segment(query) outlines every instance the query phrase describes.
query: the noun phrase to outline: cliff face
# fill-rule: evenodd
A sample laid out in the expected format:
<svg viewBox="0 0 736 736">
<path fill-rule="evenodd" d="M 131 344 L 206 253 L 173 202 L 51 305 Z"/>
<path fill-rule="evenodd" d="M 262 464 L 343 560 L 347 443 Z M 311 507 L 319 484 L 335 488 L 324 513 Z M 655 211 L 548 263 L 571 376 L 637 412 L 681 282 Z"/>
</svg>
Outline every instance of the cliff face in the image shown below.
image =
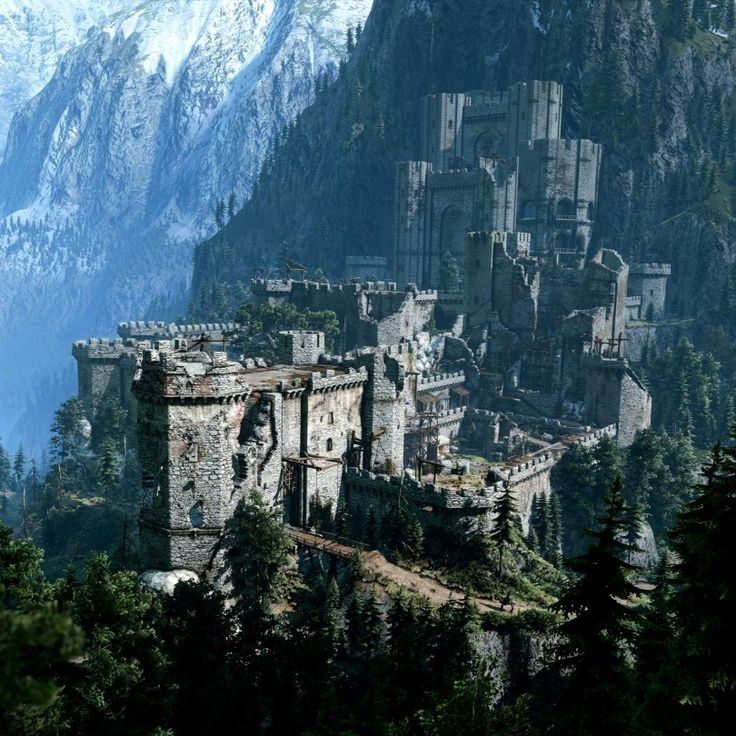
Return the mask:
<svg viewBox="0 0 736 736">
<path fill-rule="evenodd" d="M 564 0 L 377 0 L 357 47 L 334 87 L 321 92 L 273 156 L 252 198 L 223 233 L 198 248 L 195 258 L 193 312 L 220 311 L 227 302 L 222 286 L 249 279 L 252 268 L 275 266 L 286 253 L 340 276 L 345 255 L 391 255 L 394 166 L 396 161 L 418 157 L 419 101 L 423 95 L 440 91 L 499 90 L 518 80 L 553 79 L 565 84 L 564 135 L 589 138 L 604 143 L 604 163 L 594 244 L 674 263 L 670 305 L 677 314 L 689 315 L 718 302 L 732 262 L 735 236 L 731 198 L 734 152 L 729 130 L 735 132 L 732 93 L 736 63 L 730 42 L 715 33 L 697 30 L 686 40 L 677 40 L 667 9 L 655 0 L 591 2 Z"/>
</svg>

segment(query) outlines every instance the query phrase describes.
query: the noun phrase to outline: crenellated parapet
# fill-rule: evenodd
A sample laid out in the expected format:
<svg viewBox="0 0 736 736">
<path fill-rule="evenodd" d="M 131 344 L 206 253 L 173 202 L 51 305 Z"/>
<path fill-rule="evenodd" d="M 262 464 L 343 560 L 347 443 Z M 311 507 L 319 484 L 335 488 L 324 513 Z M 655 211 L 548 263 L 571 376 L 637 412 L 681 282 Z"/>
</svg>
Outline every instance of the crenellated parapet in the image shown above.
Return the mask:
<svg viewBox="0 0 736 736">
<path fill-rule="evenodd" d="M 211 338 L 220 338 L 226 334 L 236 332 L 242 326 L 238 323 L 233 322 L 221 323 L 202 323 L 182 324 L 168 323 L 160 321 L 128 321 L 118 323 L 117 331 L 119 336 L 124 339 L 145 340 L 153 341 L 180 338 L 194 339 L 204 335 Z"/>
<path fill-rule="evenodd" d="M 463 385 L 465 382 L 465 375 L 463 371 L 437 374 L 425 377 L 423 376 L 418 379 L 417 388 L 418 392 L 429 392 L 441 390 Z"/>
<path fill-rule="evenodd" d="M 135 381 L 133 391 L 139 401 L 185 404 L 224 403 L 244 400 L 251 391 L 246 372 L 240 364 L 229 361 L 225 353 L 215 353 L 211 356 L 205 351 L 187 352 L 178 349 L 174 342 L 160 341 L 151 349 L 142 349 L 140 369 Z"/>
</svg>

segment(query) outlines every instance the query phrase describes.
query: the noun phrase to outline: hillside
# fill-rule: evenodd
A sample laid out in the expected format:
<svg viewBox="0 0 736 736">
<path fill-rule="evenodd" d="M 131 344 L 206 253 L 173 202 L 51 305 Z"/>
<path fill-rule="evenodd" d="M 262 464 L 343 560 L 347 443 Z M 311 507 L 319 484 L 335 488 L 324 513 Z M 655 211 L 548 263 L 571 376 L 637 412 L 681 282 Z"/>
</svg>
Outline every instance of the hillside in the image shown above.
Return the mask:
<svg viewBox="0 0 736 736">
<path fill-rule="evenodd" d="M 228 285 L 249 280 L 253 267 L 275 267 L 287 254 L 340 278 L 345 255 L 391 255 L 394 162 L 419 155 L 419 102 L 423 95 L 440 91 L 499 90 L 518 80 L 553 79 L 565 84 L 564 135 L 591 138 L 605 145 L 600 202 L 594 244 L 608 244 L 623 252 L 674 263 L 670 310 L 688 316 L 720 302 L 733 259 L 734 227 L 732 200 L 735 119 L 732 88 L 736 77 L 736 58 L 725 32 L 704 31 L 697 20 L 683 33 L 668 6 L 654 0 L 593 2 L 517 0 L 378 0 L 348 64 L 342 67 L 338 82 L 324 91 L 272 151 L 252 199 L 222 233 L 198 248 L 195 261 L 192 313 L 209 317 L 229 309 Z"/>
</svg>

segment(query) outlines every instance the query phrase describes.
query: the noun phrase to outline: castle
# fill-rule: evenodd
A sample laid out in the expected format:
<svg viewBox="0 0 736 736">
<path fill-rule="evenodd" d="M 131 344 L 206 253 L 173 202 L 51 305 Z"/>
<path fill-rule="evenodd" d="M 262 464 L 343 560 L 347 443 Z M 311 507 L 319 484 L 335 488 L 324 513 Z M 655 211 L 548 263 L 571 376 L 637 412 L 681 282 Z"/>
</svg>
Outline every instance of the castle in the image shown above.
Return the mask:
<svg viewBox="0 0 736 736">
<path fill-rule="evenodd" d="M 341 335 L 332 355 L 321 332 L 279 332 L 275 361 L 232 352 L 240 324 L 120 323 L 118 340 L 75 342 L 80 397 L 91 420 L 104 399 L 121 402 L 136 421 L 142 474 L 141 551 L 147 567 L 162 570 L 183 568 L 202 573 L 217 567 L 220 538 L 238 502 L 256 490 L 293 526 L 312 526 L 320 513 L 333 515 L 343 506 L 358 527 L 371 511 L 380 528 L 381 512 L 399 496 L 428 532 L 490 526 L 495 499 L 506 484 L 513 490 L 524 526 L 536 495 L 550 492 L 550 471 L 573 443 L 594 444 L 606 435 L 625 448 L 651 420 L 651 397 L 629 362 L 641 345 L 630 336 L 665 313 L 669 264 L 627 264 L 614 249 L 589 254 L 602 149 L 596 143 L 560 139 L 563 87 L 553 82 L 518 83 L 504 93 L 440 94 L 423 101 L 421 160 L 397 165 L 394 280 L 329 284 L 300 279 L 253 279 L 253 299 L 276 307 L 290 302 L 300 310 L 335 311 Z M 375 276 L 385 268 L 382 259 L 353 258 L 352 265 Z M 459 273 L 455 284 L 445 283 L 453 260 Z"/>
<path fill-rule="evenodd" d="M 476 92 L 432 95 L 423 101 L 420 160 L 398 163 L 395 202 L 394 264 L 398 283 L 414 282 L 423 288 L 436 288 L 442 283 L 442 271 L 449 260 L 463 263 L 465 233 L 479 231 L 528 232 L 530 252 L 560 263 L 583 265 L 589 246 L 596 211 L 602 146 L 587 140 L 561 139 L 563 88 L 557 82 L 519 82 L 503 93 Z"/>
</svg>

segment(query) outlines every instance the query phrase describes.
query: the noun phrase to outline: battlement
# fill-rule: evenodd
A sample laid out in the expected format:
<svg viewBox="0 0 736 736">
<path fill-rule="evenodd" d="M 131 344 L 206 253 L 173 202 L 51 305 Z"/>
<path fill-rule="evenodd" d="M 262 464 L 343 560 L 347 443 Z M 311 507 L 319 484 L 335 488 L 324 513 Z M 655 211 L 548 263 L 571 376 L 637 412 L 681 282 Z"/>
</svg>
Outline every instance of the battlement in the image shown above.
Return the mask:
<svg viewBox="0 0 736 736">
<path fill-rule="evenodd" d="M 198 337 L 203 334 L 208 335 L 220 335 L 224 333 L 237 331 L 241 325 L 237 323 L 216 323 L 182 324 L 148 321 L 129 321 L 119 323 L 117 329 L 118 335 L 125 339 L 171 339 L 177 337 Z"/>
<path fill-rule="evenodd" d="M 350 368 L 345 372 L 336 372 L 335 370 L 327 369 L 323 373 L 315 371 L 311 375 L 308 381 L 308 386 L 313 393 L 352 389 L 364 385 L 369 379 L 367 370 L 363 367 L 359 369 Z"/>
<path fill-rule="evenodd" d="M 502 466 L 501 471 L 506 474 L 510 484 L 513 485 L 527 479 L 533 475 L 550 470 L 557 463 L 557 458 L 553 452 L 545 452 L 534 456 Z"/>
<path fill-rule="evenodd" d="M 139 343 L 135 340 L 118 338 L 113 340 L 106 338 L 91 338 L 86 340 L 78 340 L 73 343 L 72 354 L 77 361 L 113 361 L 129 359 L 135 361 Z"/>
<path fill-rule="evenodd" d="M 538 139 L 528 143 L 529 150 L 535 152 L 539 155 L 557 157 L 563 154 L 579 157 L 583 160 L 592 160 L 600 155 L 602 151 L 602 145 L 587 139 Z"/>
<path fill-rule="evenodd" d="M 157 341 L 153 348 L 143 349 L 141 353 L 141 370 L 134 383 L 133 392 L 141 400 L 156 403 L 221 403 L 245 399 L 250 392 L 246 372 L 240 364 L 229 361 L 226 353 L 218 352 L 211 355 L 204 351 L 186 352 L 186 344 L 182 341 Z"/>
<path fill-rule="evenodd" d="M 465 381 L 465 375 L 463 371 L 451 373 L 439 374 L 426 377 L 420 377 L 418 381 L 418 390 L 424 392 L 435 390 L 439 390 L 463 384 Z"/>
</svg>

